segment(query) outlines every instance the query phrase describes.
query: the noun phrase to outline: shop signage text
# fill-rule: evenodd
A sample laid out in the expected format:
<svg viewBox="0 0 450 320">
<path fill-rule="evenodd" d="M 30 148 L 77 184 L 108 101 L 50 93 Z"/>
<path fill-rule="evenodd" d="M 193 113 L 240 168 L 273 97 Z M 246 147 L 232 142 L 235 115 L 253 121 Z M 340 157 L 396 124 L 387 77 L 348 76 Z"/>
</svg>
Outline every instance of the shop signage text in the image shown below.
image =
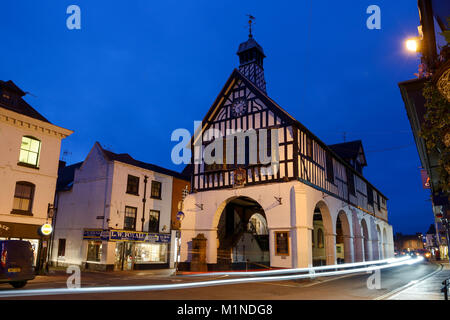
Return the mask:
<svg viewBox="0 0 450 320">
<path fill-rule="evenodd" d="M 132 241 L 139 242 L 162 243 L 169 243 L 171 238 L 170 234 L 161 234 L 144 232 L 140 232 L 121 230 L 113 230 L 91 229 L 85 229 L 83 235 L 83 240 L 92 240 L 115 241 Z"/>
</svg>

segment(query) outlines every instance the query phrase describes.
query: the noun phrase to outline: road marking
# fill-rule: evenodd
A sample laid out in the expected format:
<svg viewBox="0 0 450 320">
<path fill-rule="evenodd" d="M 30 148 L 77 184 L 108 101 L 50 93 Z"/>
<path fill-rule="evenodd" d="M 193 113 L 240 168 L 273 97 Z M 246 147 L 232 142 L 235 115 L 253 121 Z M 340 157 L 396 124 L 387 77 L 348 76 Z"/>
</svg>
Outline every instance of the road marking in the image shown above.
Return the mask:
<svg viewBox="0 0 450 320">
<path fill-rule="evenodd" d="M 425 276 L 417 280 L 410 281 L 409 283 L 405 285 L 373 299 L 374 300 L 383 300 L 387 298 L 393 298 L 399 295 L 401 292 L 413 287 L 417 285 L 421 282 L 422 282 L 428 278 L 439 272 L 443 270 L 443 266 L 444 265 L 440 264 L 440 268 Z"/>
</svg>

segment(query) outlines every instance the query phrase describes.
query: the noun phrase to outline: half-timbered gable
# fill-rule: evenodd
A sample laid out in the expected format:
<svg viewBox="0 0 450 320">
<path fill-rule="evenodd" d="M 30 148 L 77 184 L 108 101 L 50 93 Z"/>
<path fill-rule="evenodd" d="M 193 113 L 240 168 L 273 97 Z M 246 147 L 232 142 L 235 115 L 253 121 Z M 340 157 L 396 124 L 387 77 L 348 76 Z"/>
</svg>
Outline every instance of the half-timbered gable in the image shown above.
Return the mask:
<svg viewBox="0 0 450 320">
<path fill-rule="evenodd" d="M 202 123 L 202 150 L 215 139 L 212 128 L 226 140 L 235 132 L 244 131 L 250 134 L 253 129 L 256 136 L 256 143 L 259 147 L 261 139 L 266 138 L 270 156 L 272 145 L 272 130 L 277 130 L 278 140 L 273 142 L 278 145 L 279 167 L 272 171 L 268 170 L 269 165 L 259 162 L 259 148 L 256 147 L 257 163 L 248 163 L 250 158 L 250 137 L 246 138 L 245 147 L 245 161 L 242 165 L 237 162 L 237 156 L 238 140 L 234 144 L 234 162 L 226 163 L 225 155 L 228 150 L 224 141 L 223 159 L 222 163 L 207 164 L 203 161 L 196 163 L 192 183 L 192 188 L 198 191 L 216 188 L 233 187 L 235 183 L 234 179 L 235 169 L 242 168 L 246 170 L 246 185 L 271 182 L 295 178 L 294 161 L 294 134 L 291 117 L 277 106 L 257 87 L 242 75 L 238 70 L 234 70 L 232 74 Z M 260 129 L 268 129 L 267 134 L 262 135 Z M 198 141 L 194 139 L 192 144 L 193 150 Z M 242 110 L 235 110 L 240 102 Z"/>
</svg>

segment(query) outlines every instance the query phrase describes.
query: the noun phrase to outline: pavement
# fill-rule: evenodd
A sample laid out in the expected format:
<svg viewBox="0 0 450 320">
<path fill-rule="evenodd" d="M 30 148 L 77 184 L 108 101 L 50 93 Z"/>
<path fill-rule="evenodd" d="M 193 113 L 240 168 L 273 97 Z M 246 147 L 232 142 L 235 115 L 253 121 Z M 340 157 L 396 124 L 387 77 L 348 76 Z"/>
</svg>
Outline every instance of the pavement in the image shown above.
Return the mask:
<svg viewBox="0 0 450 320">
<path fill-rule="evenodd" d="M 440 262 L 440 268 L 428 275 L 421 279 L 416 280 L 405 286 L 398 291 L 390 295 L 385 299 L 392 300 L 444 300 L 444 295 L 441 291 L 443 281 L 450 278 L 450 266 L 449 262 Z"/>
</svg>

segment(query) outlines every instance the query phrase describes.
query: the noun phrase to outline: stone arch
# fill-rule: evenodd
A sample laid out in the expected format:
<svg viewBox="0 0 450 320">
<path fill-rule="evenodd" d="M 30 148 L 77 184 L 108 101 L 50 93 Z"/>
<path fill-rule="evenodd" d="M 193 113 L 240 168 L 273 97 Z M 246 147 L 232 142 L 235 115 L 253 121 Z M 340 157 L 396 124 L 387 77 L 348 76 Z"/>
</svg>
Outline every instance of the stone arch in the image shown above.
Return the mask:
<svg viewBox="0 0 450 320">
<path fill-rule="evenodd" d="M 224 269 L 238 267 L 245 268 L 248 263 L 265 264 L 270 265 L 269 240 L 268 228 L 266 215 L 264 210 L 260 203 L 249 197 L 243 196 L 227 198 L 225 206 L 221 204 L 219 208 L 223 208 L 218 220 L 217 225 L 213 226 L 217 228 L 217 267 Z M 217 221 L 215 216 L 213 221 Z M 253 216 L 255 221 L 251 221 Z"/>
<path fill-rule="evenodd" d="M 341 209 L 338 213 L 336 220 L 336 259 L 338 263 L 343 263 L 341 262 L 349 263 L 353 262 L 352 248 L 352 244 L 351 227 L 346 212 Z"/>
<path fill-rule="evenodd" d="M 319 200 L 316 204 L 312 213 L 311 218 L 312 222 L 311 225 L 313 226 L 314 232 L 316 239 L 320 229 L 324 234 L 324 242 L 323 247 L 319 247 L 319 240 L 316 241 L 317 245 L 313 249 L 313 265 L 320 265 L 324 264 L 331 265 L 336 263 L 336 238 L 335 229 L 332 217 L 328 206 L 324 200 Z"/>
<path fill-rule="evenodd" d="M 364 260 L 364 261 L 368 261 L 371 260 L 371 253 L 370 242 L 369 231 L 368 222 L 367 224 L 366 219 L 363 218 L 362 220 L 361 218 L 361 233 L 363 240 L 363 248 L 364 256 L 363 254 Z"/>
</svg>

